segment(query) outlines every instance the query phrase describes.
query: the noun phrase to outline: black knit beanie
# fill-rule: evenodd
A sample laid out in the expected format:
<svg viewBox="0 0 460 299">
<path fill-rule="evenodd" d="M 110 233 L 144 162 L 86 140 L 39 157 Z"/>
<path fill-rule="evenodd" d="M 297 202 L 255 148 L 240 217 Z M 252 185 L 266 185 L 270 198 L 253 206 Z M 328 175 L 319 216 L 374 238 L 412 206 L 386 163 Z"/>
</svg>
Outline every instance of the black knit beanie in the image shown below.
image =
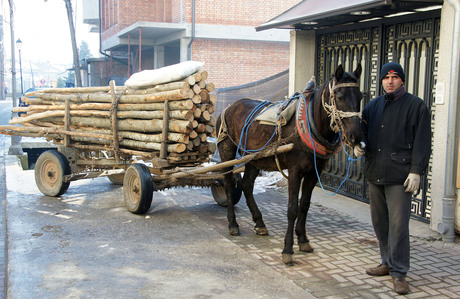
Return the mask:
<svg viewBox="0 0 460 299">
<path fill-rule="evenodd" d="M 400 64 L 398 63 L 393 62 L 389 62 L 383 66 L 380 75 L 380 83 L 386 75 L 390 73 L 391 74 L 395 74 L 399 76 L 402 80 L 404 83 L 405 81 L 405 75 L 403 70 Z"/>
</svg>

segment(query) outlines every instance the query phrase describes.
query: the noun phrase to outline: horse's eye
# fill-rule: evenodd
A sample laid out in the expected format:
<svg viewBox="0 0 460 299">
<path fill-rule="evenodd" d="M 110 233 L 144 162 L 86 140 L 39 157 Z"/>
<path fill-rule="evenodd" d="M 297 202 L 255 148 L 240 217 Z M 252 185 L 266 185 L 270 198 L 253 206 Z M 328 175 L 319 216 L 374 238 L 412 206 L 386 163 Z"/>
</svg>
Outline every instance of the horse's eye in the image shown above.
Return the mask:
<svg viewBox="0 0 460 299">
<path fill-rule="evenodd" d="M 344 97 L 344 93 L 341 91 L 340 91 L 336 93 L 336 99 L 339 101 L 343 101 Z"/>
</svg>

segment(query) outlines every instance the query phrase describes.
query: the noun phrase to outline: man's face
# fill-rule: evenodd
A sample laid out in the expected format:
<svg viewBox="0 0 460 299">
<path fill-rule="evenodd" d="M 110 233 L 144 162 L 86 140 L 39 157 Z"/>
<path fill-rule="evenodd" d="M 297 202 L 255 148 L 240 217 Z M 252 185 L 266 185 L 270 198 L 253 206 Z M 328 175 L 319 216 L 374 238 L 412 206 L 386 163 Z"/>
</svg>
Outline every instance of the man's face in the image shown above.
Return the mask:
<svg viewBox="0 0 460 299">
<path fill-rule="evenodd" d="M 392 93 L 399 89 L 403 84 L 403 82 L 401 78 L 398 75 L 389 73 L 391 74 L 387 74 L 382 80 L 382 85 L 386 93 Z"/>
</svg>

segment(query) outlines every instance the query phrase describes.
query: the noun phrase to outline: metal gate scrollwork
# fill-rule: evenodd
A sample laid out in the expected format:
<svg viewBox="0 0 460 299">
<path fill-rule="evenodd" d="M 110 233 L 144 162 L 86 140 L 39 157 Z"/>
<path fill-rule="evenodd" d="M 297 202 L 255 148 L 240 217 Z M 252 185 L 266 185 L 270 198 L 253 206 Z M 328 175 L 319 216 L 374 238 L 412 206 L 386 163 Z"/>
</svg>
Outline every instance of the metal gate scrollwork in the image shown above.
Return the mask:
<svg viewBox="0 0 460 299">
<path fill-rule="evenodd" d="M 390 61 L 399 62 L 404 68 L 406 75 L 406 86 L 408 91 L 422 98 L 430 109 L 432 117 L 432 129 L 434 125 L 434 94 L 437 75 L 437 68 L 439 56 L 440 12 L 428 15 L 421 14 L 401 19 L 393 18 L 386 20 L 371 22 L 366 26 L 362 24 L 350 27 L 343 31 L 328 29 L 318 30 L 316 34 L 317 44 L 317 59 L 315 72 L 318 83 L 324 82 L 335 70 L 338 65 L 342 64 L 346 70 L 353 70 L 360 62 L 363 68 L 360 85 L 363 95 L 362 108 L 373 98 L 382 93 L 379 78 L 380 69 L 383 64 Z M 350 168 L 348 180 L 344 184 L 338 193 L 369 203 L 368 186 L 362 170 L 363 160 L 357 162 L 353 162 Z M 322 185 L 327 189 L 335 191 L 347 175 L 347 167 L 348 161 L 346 155 L 343 151 L 330 159 L 321 176 Z M 431 167 L 432 163 L 431 158 L 427 172 L 422 178 L 421 191 L 412 201 L 412 216 L 428 223 L 431 212 Z"/>
</svg>

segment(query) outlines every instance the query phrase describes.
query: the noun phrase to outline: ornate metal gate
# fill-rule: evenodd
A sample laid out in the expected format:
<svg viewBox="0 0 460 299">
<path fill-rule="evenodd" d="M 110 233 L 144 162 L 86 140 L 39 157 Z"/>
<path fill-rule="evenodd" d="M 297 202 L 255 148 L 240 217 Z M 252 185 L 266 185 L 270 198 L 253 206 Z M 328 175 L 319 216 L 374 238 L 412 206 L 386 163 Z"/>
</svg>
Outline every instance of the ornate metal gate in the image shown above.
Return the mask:
<svg viewBox="0 0 460 299">
<path fill-rule="evenodd" d="M 362 108 L 373 98 L 382 92 L 379 80 L 379 73 L 382 65 L 389 61 L 399 62 L 404 68 L 406 75 L 406 86 L 408 91 L 423 99 L 432 112 L 432 128 L 434 121 L 434 112 L 433 103 L 437 72 L 437 64 L 439 56 L 440 11 L 431 12 L 404 16 L 404 18 L 392 18 L 346 27 L 341 31 L 328 29 L 318 30 L 316 34 L 317 46 L 316 79 L 321 83 L 325 81 L 335 70 L 338 65 L 342 64 L 347 71 L 355 69 L 359 62 L 363 68 L 360 85 L 364 95 Z M 368 190 L 368 185 L 362 171 L 363 161 L 353 163 L 349 169 L 346 155 L 343 151 L 331 159 L 320 178 L 324 187 L 335 191 L 348 174 L 348 179 L 338 193 L 369 203 Z M 428 222 L 430 217 L 431 209 L 430 189 L 431 177 L 431 160 L 427 173 L 422 179 L 421 190 L 420 194 L 412 198 L 412 216 Z"/>
</svg>

